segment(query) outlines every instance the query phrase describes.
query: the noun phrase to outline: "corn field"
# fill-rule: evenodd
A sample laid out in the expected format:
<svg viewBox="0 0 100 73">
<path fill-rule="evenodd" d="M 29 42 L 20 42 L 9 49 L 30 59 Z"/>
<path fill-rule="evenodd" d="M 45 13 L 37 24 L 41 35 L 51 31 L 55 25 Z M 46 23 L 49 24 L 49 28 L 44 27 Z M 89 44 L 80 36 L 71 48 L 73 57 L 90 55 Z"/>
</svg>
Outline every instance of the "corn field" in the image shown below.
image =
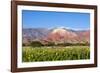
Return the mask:
<svg viewBox="0 0 100 73">
<path fill-rule="evenodd" d="M 86 59 L 90 59 L 90 50 L 88 46 L 70 46 L 66 47 L 23 47 L 22 52 L 22 61 L 25 62 L 29 62 L 44 61 L 55 61 L 70 60 L 77 60 Z"/>
</svg>

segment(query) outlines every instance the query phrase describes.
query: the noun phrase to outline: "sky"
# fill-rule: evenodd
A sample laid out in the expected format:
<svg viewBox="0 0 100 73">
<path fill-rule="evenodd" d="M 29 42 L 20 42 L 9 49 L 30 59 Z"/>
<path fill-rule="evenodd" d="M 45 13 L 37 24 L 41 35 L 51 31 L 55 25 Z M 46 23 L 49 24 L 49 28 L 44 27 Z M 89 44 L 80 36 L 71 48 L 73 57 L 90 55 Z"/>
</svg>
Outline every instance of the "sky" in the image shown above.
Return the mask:
<svg viewBox="0 0 100 73">
<path fill-rule="evenodd" d="M 22 22 L 23 28 L 55 28 L 64 27 L 69 29 L 80 30 L 88 30 L 90 27 L 90 14 L 89 13 L 85 13 L 73 12 L 60 12 L 46 11 L 41 11 L 27 10 L 22 10 Z"/>
</svg>

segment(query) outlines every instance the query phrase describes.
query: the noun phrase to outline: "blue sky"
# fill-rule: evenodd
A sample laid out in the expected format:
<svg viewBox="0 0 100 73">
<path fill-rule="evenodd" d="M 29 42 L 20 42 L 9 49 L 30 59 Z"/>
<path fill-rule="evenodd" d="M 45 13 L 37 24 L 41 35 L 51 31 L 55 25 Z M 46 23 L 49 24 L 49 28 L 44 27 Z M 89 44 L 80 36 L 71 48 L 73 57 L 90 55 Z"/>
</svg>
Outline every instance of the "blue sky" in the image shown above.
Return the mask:
<svg viewBox="0 0 100 73">
<path fill-rule="evenodd" d="M 27 10 L 23 10 L 22 13 L 22 20 L 23 28 L 56 28 L 63 27 L 76 30 L 86 30 L 90 28 L 90 14 L 88 13 L 84 13 L 70 12 L 55 12 L 51 11 L 53 12 L 47 11 L 37 11 Z"/>
</svg>

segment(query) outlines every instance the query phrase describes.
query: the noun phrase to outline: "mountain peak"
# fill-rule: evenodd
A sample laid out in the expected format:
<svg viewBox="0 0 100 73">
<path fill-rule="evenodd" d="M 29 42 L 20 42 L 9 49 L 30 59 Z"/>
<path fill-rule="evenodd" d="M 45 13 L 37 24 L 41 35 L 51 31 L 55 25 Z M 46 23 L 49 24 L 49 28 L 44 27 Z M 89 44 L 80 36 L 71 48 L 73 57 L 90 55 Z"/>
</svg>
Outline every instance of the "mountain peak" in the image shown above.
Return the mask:
<svg viewBox="0 0 100 73">
<path fill-rule="evenodd" d="M 64 28 L 57 28 L 53 29 L 52 33 L 58 33 L 62 34 L 66 33 L 66 29 Z"/>
</svg>

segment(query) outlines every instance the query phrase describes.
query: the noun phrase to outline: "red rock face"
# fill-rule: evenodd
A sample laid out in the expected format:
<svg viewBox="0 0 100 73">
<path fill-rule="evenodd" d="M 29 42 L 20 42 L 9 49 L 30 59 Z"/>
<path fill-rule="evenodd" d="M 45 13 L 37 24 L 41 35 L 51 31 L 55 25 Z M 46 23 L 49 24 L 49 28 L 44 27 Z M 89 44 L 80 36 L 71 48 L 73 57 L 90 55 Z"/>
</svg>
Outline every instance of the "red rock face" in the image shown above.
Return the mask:
<svg viewBox="0 0 100 73">
<path fill-rule="evenodd" d="M 49 34 L 47 38 L 48 41 L 59 42 L 66 42 L 70 43 L 68 42 L 73 43 L 78 43 L 83 41 L 86 42 L 84 41 L 89 42 L 90 40 L 90 31 L 81 31 L 77 33 L 75 32 L 69 31 L 62 29 L 57 29 L 55 30 L 54 30 L 50 33 Z"/>
<path fill-rule="evenodd" d="M 90 31 L 88 30 L 86 31 L 78 32 L 78 36 L 80 40 L 80 41 L 84 41 L 90 43 Z"/>
</svg>

